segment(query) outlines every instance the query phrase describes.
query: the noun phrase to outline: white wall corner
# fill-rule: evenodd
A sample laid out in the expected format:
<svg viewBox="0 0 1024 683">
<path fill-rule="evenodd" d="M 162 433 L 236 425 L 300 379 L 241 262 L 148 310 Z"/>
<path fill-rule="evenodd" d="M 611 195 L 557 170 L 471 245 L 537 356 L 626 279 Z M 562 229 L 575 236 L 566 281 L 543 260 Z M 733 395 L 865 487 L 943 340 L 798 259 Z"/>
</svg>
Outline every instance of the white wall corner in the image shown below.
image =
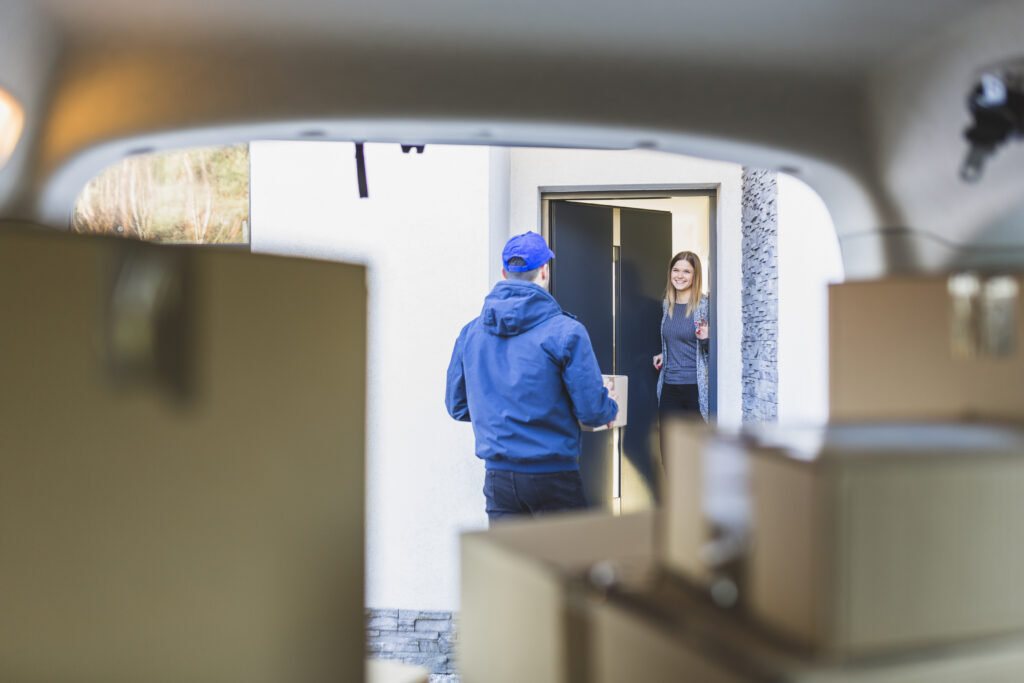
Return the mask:
<svg viewBox="0 0 1024 683">
<path fill-rule="evenodd" d="M 488 282 L 493 284 L 502 279 L 501 253 L 504 245 L 511 235 L 510 212 L 511 155 L 509 149 L 504 147 L 491 147 L 489 151 L 489 203 L 490 217 L 488 231 Z"/>
</svg>

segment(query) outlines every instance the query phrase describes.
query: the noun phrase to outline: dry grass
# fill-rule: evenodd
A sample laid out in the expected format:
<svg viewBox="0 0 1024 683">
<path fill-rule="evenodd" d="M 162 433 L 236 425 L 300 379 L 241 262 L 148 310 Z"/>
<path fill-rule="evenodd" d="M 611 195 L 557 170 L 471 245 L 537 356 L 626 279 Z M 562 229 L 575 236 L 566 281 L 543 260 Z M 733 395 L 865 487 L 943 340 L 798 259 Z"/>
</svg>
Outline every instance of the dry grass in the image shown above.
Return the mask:
<svg viewBox="0 0 1024 683">
<path fill-rule="evenodd" d="M 169 243 L 212 244 L 248 243 L 249 201 L 249 163 L 248 144 L 228 147 L 210 147 L 135 156 L 107 169 L 87 185 L 77 200 L 72 220 L 72 228 L 75 232 L 117 234 L 142 240 Z"/>
</svg>

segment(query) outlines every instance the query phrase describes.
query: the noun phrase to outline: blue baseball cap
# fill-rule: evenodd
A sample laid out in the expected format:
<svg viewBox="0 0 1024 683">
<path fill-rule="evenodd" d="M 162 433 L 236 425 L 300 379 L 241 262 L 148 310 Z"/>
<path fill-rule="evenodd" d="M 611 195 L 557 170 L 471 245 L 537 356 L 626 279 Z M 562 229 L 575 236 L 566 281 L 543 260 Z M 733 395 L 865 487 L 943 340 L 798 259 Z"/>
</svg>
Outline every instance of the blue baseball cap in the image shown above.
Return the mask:
<svg viewBox="0 0 1024 683">
<path fill-rule="evenodd" d="M 531 231 L 514 236 L 507 241 L 502 253 L 502 260 L 506 272 L 524 272 L 536 269 L 542 266 L 555 256 L 541 235 Z M 521 258 L 526 261 L 524 265 L 508 265 L 509 260 L 515 257 Z"/>
</svg>

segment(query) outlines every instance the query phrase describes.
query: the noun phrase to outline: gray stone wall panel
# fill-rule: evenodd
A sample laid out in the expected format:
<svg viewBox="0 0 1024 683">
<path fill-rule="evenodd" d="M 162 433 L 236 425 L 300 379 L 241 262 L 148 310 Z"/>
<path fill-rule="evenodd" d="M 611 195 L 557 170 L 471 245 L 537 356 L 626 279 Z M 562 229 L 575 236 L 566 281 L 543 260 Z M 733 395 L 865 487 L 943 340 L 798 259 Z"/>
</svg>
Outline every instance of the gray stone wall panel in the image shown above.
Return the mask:
<svg viewBox="0 0 1024 683">
<path fill-rule="evenodd" d="M 742 415 L 744 423 L 777 421 L 778 409 L 777 347 L 778 339 L 778 249 L 777 174 L 773 171 L 745 168 L 742 172 L 742 294 L 741 306 L 742 324 L 741 354 L 743 371 L 742 382 Z"/>
<path fill-rule="evenodd" d="M 458 683 L 459 678 L 457 674 L 454 659 L 457 640 L 454 615 L 450 612 L 395 609 L 366 609 L 367 651 L 371 657 L 392 659 L 425 667 L 431 671 L 431 682 Z"/>
</svg>

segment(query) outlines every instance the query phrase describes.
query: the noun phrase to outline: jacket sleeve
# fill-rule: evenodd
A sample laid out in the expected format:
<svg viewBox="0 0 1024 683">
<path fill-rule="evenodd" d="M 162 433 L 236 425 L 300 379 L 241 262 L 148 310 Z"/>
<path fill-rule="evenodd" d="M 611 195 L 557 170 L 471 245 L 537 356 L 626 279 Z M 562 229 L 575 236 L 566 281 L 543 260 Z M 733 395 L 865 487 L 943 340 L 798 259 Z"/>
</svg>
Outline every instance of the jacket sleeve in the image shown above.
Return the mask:
<svg viewBox="0 0 1024 683">
<path fill-rule="evenodd" d="M 584 425 L 594 427 L 607 424 L 614 420 L 618 412 L 618 404 L 609 397 L 607 389 L 603 385 L 600 369 L 587 332 L 582 324 L 576 323 L 567 333 L 563 346 L 564 352 L 562 378 L 571 400 L 576 418 Z"/>
<path fill-rule="evenodd" d="M 471 421 L 467 400 L 463 361 L 463 352 L 467 328 L 463 328 L 455 344 L 447 373 L 447 380 L 445 400 L 447 410 L 451 417 L 460 421 Z"/>
</svg>

